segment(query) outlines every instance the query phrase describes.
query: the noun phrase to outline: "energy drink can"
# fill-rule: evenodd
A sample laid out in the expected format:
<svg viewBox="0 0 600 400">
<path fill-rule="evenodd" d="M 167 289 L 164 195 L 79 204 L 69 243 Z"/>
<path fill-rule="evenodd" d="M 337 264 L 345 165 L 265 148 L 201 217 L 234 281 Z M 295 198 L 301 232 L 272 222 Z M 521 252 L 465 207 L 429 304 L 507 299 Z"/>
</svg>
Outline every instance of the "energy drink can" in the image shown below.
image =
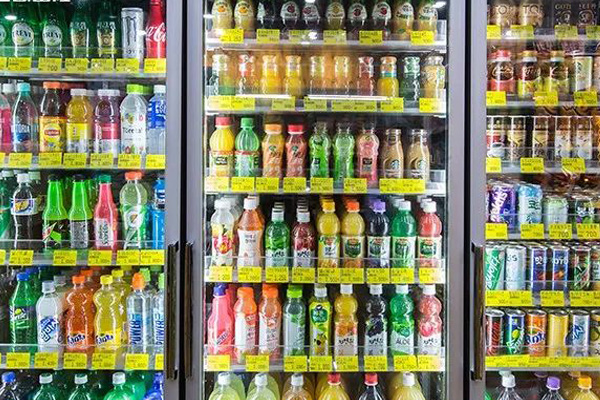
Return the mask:
<svg viewBox="0 0 600 400">
<path fill-rule="evenodd" d="M 526 321 L 525 342 L 528 354 L 532 356 L 544 356 L 546 352 L 547 313 L 545 311 L 537 309 L 527 310 Z"/>
<path fill-rule="evenodd" d="M 570 326 L 568 338 L 568 342 L 569 347 L 568 352 L 569 356 L 578 357 L 583 357 L 588 356 L 589 350 L 590 322 L 590 315 L 586 310 L 572 309 L 570 312 Z"/>
<path fill-rule="evenodd" d="M 590 311 L 590 356 L 596 356 L 600 355 L 600 309 L 595 309 Z"/>
<path fill-rule="evenodd" d="M 569 331 L 569 316 L 567 312 L 563 310 L 554 310 L 549 312 L 548 318 L 547 337 L 547 341 L 548 345 L 547 350 L 547 356 L 554 357 L 567 356 L 567 339 Z"/>
<path fill-rule="evenodd" d="M 486 343 L 486 354 L 489 356 L 499 355 L 501 350 L 502 342 L 503 321 L 504 313 L 502 310 L 489 308 L 491 309 L 486 309 L 485 315 Z"/>
<path fill-rule="evenodd" d="M 535 293 L 539 293 L 540 291 L 545 289 L 546 283 L 547 261 L 547 247 L 540 245 L 531 245 L 527 247 L 528 249 L 528 255 L 527 262 L 528 274 L 527 272 L 528 283 L 527 287 Z"/>
<path fill-rule="evenodd" d="M 514 229 L 516 222 L 516 193 L 514 185 L 501 182 L 493 182 L 489 191 L 489 222 L 496 223 L 507 223 L 509 229 Z"/>
<path fill-rule="evenodd" d="M 571 251 L 571 266 L 573 271 L 572 275 L 573 277 L 572 290 L 586 290 L 590 288 L 591 272 L 591 249 L 587 246 L 574 246 Z"/>
<path fill-rule="evenodd" d="M 509 309 L 505 311 L 505 318 L 503 336 L 503 342 L 507 354 L 513 355 L 518 354 L 523 354 L 524 346 L 525 324 L 525 313 L 518 309 Z"/>
<path fill-rule="evenodd" d="M 524 290 L 526 287 L 526 271 L 527 249 L 525 246 L 517 245 L 507 245 L 505 251 L 506 255 L 505 268 L 505 290 Z"/>
<path fill-rule="evenodd" d="M 568 247 L 559 245 L 554 245 L 549 248 L 551 260 L 551 290 L 564 291 L 567 287 L 567 283 L 569 275 L 569 270 L 570 250 Z"/>
</svg>

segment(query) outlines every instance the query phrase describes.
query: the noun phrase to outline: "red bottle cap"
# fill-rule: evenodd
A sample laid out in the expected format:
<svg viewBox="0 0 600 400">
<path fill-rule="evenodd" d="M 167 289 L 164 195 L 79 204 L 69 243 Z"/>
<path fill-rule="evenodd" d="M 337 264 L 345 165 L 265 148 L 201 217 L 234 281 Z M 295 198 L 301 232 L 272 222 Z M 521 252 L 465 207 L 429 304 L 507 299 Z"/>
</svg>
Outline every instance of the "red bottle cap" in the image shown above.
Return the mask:
<svg viewBox="0 0 600 400">
<path fill-rule="evenodd" d="M 339 373 L 330 373 L 328 376 L 328 383 L 333 384 L 338 384 L 341 382 L 341 378 Z"/>
<path fill-rule="evenodd" d="M 377 385 L 378 381 L 378 378 L 376 373 L 368 373 L 366 374 L 365 375 L 365 384 L 368 385 L 372 386 Z"/>
<path fill-rule="evenodd" d="M 46 89 L 60 89 L 61 87 L 61 83 L 59 82 L 44 82 L 43 84 L 43 88 Z"/>
<path fill-rule="evenodd" d="M 140 180 L 142 177 L 142 172 L 140 171 L 130 171 L 125 174 L 126 181 L 127 180 Z"/>
<path fill-rule="evenodd" d="M 291 125 L 288 125 L 288 131 L 290 134 L 295 133 L 304 133 L 304 126 L 301 124 L 295 124 Z"/>
<path fill-rule="evenodd" d="M 229 117 L 216 117 L 216 126 L 229 126 L 231 125 L 231 121 Z"/>
</svg>

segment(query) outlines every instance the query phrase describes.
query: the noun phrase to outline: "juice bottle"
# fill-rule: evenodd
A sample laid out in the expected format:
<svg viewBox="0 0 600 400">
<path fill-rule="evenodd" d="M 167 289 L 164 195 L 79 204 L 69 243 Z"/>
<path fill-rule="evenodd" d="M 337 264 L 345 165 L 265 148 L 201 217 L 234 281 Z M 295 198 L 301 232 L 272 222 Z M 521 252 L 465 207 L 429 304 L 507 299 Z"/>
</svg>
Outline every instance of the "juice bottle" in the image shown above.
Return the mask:
<svg viewBox="0 0 600 400">
<path fill-rule="evenodd" d="M 368 14 L 365 0 L 352 0 L 347 13 L 347 22 L 348 40 L 359 40 L 359 31 L 366 29 L 366 26 Z"/>
<path fill-rule="evenodd" d="M 95 153 L 111 153 L 116 160 L 120 151 L 120 109 L 119 104 L 120 98 L 120 94 L 119 90 L 107 89 L 99 89 L 98 94 L 99 100 L 94 109 L 94 135 L 93 148 Z"/>
<path fill-rule="evenodd" d="M 372 208 L 372 213 L 369 218 L 366 218 L 368 222 L 367 227 L 367 259 L 366 263 L 368 268 L 390 268 L 390 245 L 391 241 L 390 232 L 390 224 L 389 219 L 385 213 L 386 209 L 386 203 L 378 199 L 374 201 Z"/>
<path fill-rule="evenodd" d="M 577 392 L 578 388 L 578 380 L 581 375 L 580 371 L 570 371 L 563 380 L 562 385 L 560 392 L 565 399 L 569 399 Z"/>
<path fill-rule="evenodd" d="M 263 232 L 264 228 L 256 210 L 257 206 L 255 198 L 246 198 L 244 201 L 244 211 L 238 223 L 237 231 L 238 241 L 238 259 L 237 266 L 261 266 L 262 242 Z"/>
<path fill-rule="evenodd" d="M 310 220 L 310 214 L 307 210 L 297 212 L 297 222 L 292 231 L 292 247 L 293 267 L 314 267 L 315 265 L 314 259 L 316 254 L 316 232 L 314 227 Z"/>
<path fill-rule="evenodd" d="M 420 65 L 421 59 L 417 56 L 405 56 L 402 61 L 402 79 L 400 89 L 400 94 L 404 99 L 405 102 L 411 101 L 413 102 L 418 101 L 421 92 L 420 83 L 421 76 Z"/>
<path fill-rule="evenodd" d="M 231 62 L 229 56 L 225 54 L 215 54 L 212 58 L 212 63 L 211 76 L 208 83 L 209 83 L 210 91 L 209 95 L 235 95 L 235 80 L 232 75 L 232 71 L 230 71 L 230 66 Z"/>
<path fill-rule="evenodd" d="M 578 380 L 578 386 L 579 390 L 572 400 L 597 400 L 600 398 L 591 391 L 592 386 L 592 382 L 590 376 L 582 375 Z"/>
<path fill-rule="evenodd" d="M 359 212 L 361 207 L 357 201 L 350 201 L 347 205 L 347 214 L 343 217 L 341 226 L 342 236 L 342 247 L 343 267 L 350 268 L 358 268 L 362 267 L 365 250 L 365 224 L 363 219 Z"/>
<path fill-rule="evenodd" d="M 386 393 L 390 400 L 396 398 L 396 394 L 403 385 L 404 372 L 393 373 L 390 379 L 385 383 L 387 388 Z M 418 380 L 415 380 L 414 385 L 417 388 L 422 391 L 421 387 Z"/>
<path fill-rule="evenodd" d="M 283 386 L 282 393 L 286 394 L 285 393 L 290 390 L 292 378 L 296 375 L 302 376 L 303 380 L 302 386 L 308 393 L 311 397 L 311 399 L 314 399 L 316 382 L 315 381 L 317 374 L 299 374 L 295 374 L 289 375 L 285 382 Z"/>
<path fill-rule="evenodd" d="M 287 36 L 288 31 L 300 29 L 301 8 L 296 0 L 288 0 L 282 3 L 280 14 L 282 25 L 282 32 Z"/>
<path fill-rule="evenodd" d="M 358 400 L 384 400 L 384 398 L 380 388 L 378 386 L 378 377 L 376 373 L 366 373 L 364 380 L 365 385 L 363 393 L 359 396 Z"/>
<path fill-rule="evenodd" d="M 94 310 L 93 293 L 84 285 L 85 277 L 81 275 L 72 276 L 73 287 L 67 294 L 65 298 L 65 336 L 66 350 L 70 352 L 87 352 L 93 349 L 94 341 Z"/>
<path fill-rule="evenodd" d="M 254 177 L 258 176 L 259 167 L 260 147 L 260 139 L 253 129 L 254 123 L 253 118 L 245 117 L 241 119 L 241 129 L 235 139 L 235 169 L 234 176 L 241 177 Z"/>
<path fill-rule="evenodd" d="M 408 372 L 403 374 L 402 379 L 402 386 L 397 390 L 395 395 L 392 400 L 426 400 L 424 396 L 421 391 L 420 387 L 416 385 L 416 379 L 413 373 Z"/>
<path fill-rule="evenodd" d="M 254 291 L 252 287 L 241 287 L 237 289 L 237 300 L 234 306 L 235 322 L 234 328 L 235 333 L 234 342 L 235 347 L 234 351 L 235 359 L 240 363 L 244 363 L 246 354 L 256 354 L 257 318 L 257 306 L 254 297 Z"/>
<path fill-rule="evenodd" d="M 399 209 L 392 222 L 392 228 L 391 232 L 392 242 L 392 267 L 409 268 L 415 268 L 417 224 L 411 212 L 411 203 L 408 201 L 401 201 L 399 204 Z"/>
<path fill-rule="evenodd" d="M 66 113 L 65 106 L 60 99 L 58 91 L 60 88 L 60 82 L 44 82 L 43 87 L 45 91 L 40 104 L 39 129 L 40 135 L 40 152 L 64 152 L 66 131 Z"/>
<path fill-rule="evenodd" d="M 335 203 L 331 202 L 327 202 L 323 204 L 323 213 L 317 221 L 317 230 L 319 234 L 318 251 L 318 268 L 336 268 L 339 266 L 340 246 L 340 222 L 335 212 Z"/>
<path fill-rule="evenodd" d="M 320 285 L 315 285 L 314 292 L 314 296 L 310 299 L 309 306 L 309 327 L 310 355 L 322 356 L 330 354 L 331 334 L 331 325 L 332 313 L 331 304 L 327 296 L 327 290 L 326 286 Z"/>
<path fill-rule="evenodd" d="M 306 309 L 306 305 L 302 298 L 302 285 L 290 284 L 287 290 L 287 299 L 284 305 L 283 314 L 283 336 L 284 356 L 293 355 L 305 355 Z"/>
<path fill-rule="evenodd" d="M 71 89 L 71 100 L 68 104 L 66 111 L 66 152 L 71 153 L 86 153 L 90 152 L 93 126 L 93 117 L 94 113 L 93 108 L 88 99 L 86 89 Z"/>
<path fill-rule="evenodd" d="M 339 124 L 333 140 L 333 147 L 334 169 L 333 173 L 334 183 L 340 187 L 343 183 L 344 178 L 350 178 L 354 177 L 354 155 L 355 141 L 350 129 L 350 126 L 346 124 Z"/>
<path fill-rule="evenodd" d="M 262 142 L 263 162 L 263 170 L 262 177 L 275 177 L 282 178 L 283 172 L 283 157 L 285 141 L 282 132 L 282 126 L 279 124 L 265 124 L 265 135 Z"/>
<path fill-rule="evenodd" d="M 422 294 L 418 303 L 419 317 L 417 321 L 418 333 L 417 338 L 419 343 L 417 343 L 419 354 L 439 355 L 440 351 L 442 339 L 442 321 L 439 315 L 442 308 L 442 304 L 435 294 L 436 292 L 435 285 L 424 285 Z"/>
<path fill-rule="evenodd" d="M 96 339 L 96 351 L 113 352 L 117 351 L 122 343 L 122 336 L 123 322 L 120 313 L 113 310 L 119 310 L 120 299 L 120 295 L 112 285 L 114 279 L 109 275 L 102 275 L 100 280 L 101 286 L 99 290 L 94 294 L 94 302 L 96 309 L 94 328 Z"/>
<path fill-rule="evenodd" d="M 381 58 L 380 77 L 377 82 L 377 94 L 380 96 L 395 97 L 399 97 L 399 82 L 397 78 L 397 69 L 396 64 L 397 60 L 396 57 L 387 56 Z"/>
<path fill-rule="evenodd" d="M 395 294 L 390 301 L 390 347 L 392 355 L 410 355 L 414 354 L 414 346 L 415 324 L 413 315 L 414 309 L 414 303 L 409 293 L 409 289 L 408 285 L 395 285 Z"/>
<path fill-rule="evenodd" d="M 350 400 L 349 396 L 344 389 L 341 384 L 341 378 L 339 373 L 330 373 L 328 376 L 326 388 L 319 394 L 318 400 Z"/>
<path fill-rule="evenodd" d="M 344 30 L 345 26 L 345 21 L 346 17 L 344 3 L 340 0 L 328 0 L 325 15 L 325 30 Z"/>
<path fill-rule="evenodd" d="M 118 211 L 113 199 L 112 192 L 111 176 L 107 174 L 103 174 L 98 177 L 99 196 L 94 211 L 94 226 L 95 248 L 102 250 L 111 250 L 115 251 L 117 247 L 118 231 Z"/>
<path fill-rule="evenodd" d="M 285 144 L 286 150 L 286 177 L 306 177 L 306 162 L 308 147 L 304 134 L 304 126 L 301 124 L 290 124 L 288 127 L 288 137 Z"/>
<path fill-rule="evenodd" d="M 382 31 L 383 40 L 389 40 L 392 28 L 392 8 L 387 0 L 380 0 L 374 3 L 371 15 L 371 24 L 373 30 Z"/>
<path fill-rule="evenodd" d="M 232 355 L 232 347 L 234 340 L 234 322 L 229 310 L 229 301 L 226 294 L 227 284 L 217 284 L 214 289 L 213 296 L 212 311 L 207 321 L 207 352 L 212 355 L 221 354 Z"/>
<path fill-rule="evenodd" d="M 272 391 L 268 389 L 267 385 L 268 381 L 267 374 L 265 373 L 260 373 L 256 375 L 254 380 L 255 384 L 255 388 L 251 391 L 250 390 L 245 400 L 279 400 Z"/>
<path fill-rule="evenodd" d="M 258 341 L 260 354 L 268 354 L 272 360 L 279 357 L 281 353 L 280 348 L 280 339 L 282 320 L 282 308 L 278 298 L 278 291 L 277 286 L 263 286 L 262 297 L 258 307 L 259 333 Z"/>
<path fill-rule="evenodd" d="M 308 94 L 326 94 L 328 86 L 326 81 L 325 62 L 325 56 L 319 55 L 314 55 L 309 57 L 309 75 Z"/>
<path fill-rule="evenodd" d="M 335 312 L 334 321 L 334 356 L 354 356 L 358 355 L 358 320 L 356 314 L 358 308 L 358 304 L 352 290 L 352 285 L 341 284 L 340 287 L 340 294 L 336 299 L 334 303 Z"/>
<path fill-rule="evenodd" d="M 127 339 L 126 335 L 127 331 L 127 299 L 131 291 L 131 284 L 124 281 L 124 271 L 120 269 L 115 269 L 111 271 L 111 275 L 113 278 L 113 285 L 116 291 L 120 294 L 119 305 L 119 311 L 121 314 L 121 318 L 123 322 L 123 341 L 126 345 Z"/>
<path fill-rule="evenodd" d="M 253 395 L 257 388 L 257 380 L 260 374 L 266 378 L 266 390 L 270 391 L 274 395 L 276 399 L 280 399 L 280 394 L 279 385 L 275 377 L 269 374 L 265 373 L 261 373 L 255 375 L 248 386 L 247 394 L 246 399 L 252 395 Z"/>
<path fill-rule="evenodd" d="M 246 54 L 240 54 L 238 57 L 238 82 L 236 86 L 236 94 L 251 94 L 258 93 L 258 80 L 256 74 L 256 59 L 254 55 Z"/>
<path fill-rule="evenodd" d="M 240 396 L 237 391 L 232 388 L 231 383 L 231 373 L 227 372 L 222 372 L 218 374 L 216 387 L 211 393 L 208 400 L 243 400 L 246 398 Z"/>
<path fill-rule="evenodd" d="M 234 218 L 230 211 L 230 203 L 224 199 L 219 199 L 215 201 L 215 212 L 211 218 L 211 266 L 229 266 L 233 265 L 234 244 Z"/>
<path fill-rule="evenodd" d="M 271 220 L 267 225 L 265 233 L 265 267 L 287 267 L 288 265 L 289 250 L 290 246 L 290 231 L 284 219 L 284 209 L 276 206 L 272 210 L 272 215 Z"/>
<path fill-rule="evenodd" d="M 233 170 L 233 153 L 235 142 L 235 137 L 231 128 L 231 119 L 228 117 L 216 117 L 216 129 L 211 136 L 209 143 L 210 147 L 209 160 L 209 164 L 210 176 L 217 177 L 230 177 Z"/>
<path fill-rule="evenodd" d="M 416 30 L 421 31 L 433 31 L 435 35 L 437 31 L 438 13 L 437 9 L 433 0 L 419 0 L 418 4 L 415 11 L 416 19 Z"/>
<path fill-rule="evenodd" d="M 356 94 L 360 96 L 373 96 L 375 93 L 376 82 L 374 76 L 374 61 L 373 57 L 363 56 L 358 58 L 358 78 L 356 82 Z"/>
<path fill-rule="evenodd" d="M 291 96 L 298 98 L 304 95 L 304 87 L 301 60 L 301 56 L 295 55 L 290 55 L 285 57 L 286 63 L 284 82 L 284 93 Z"/>
<path fill-rule="evenodd" d="M 383 356 L 387 354 L 388 344 L 388 335 L 387 302 L 382 296 L 382 285 L 369 285 L 369 290 L 370 296 L 367 300 L 365 308 L 366 313 L 364 335 L 364 355 L 374 355 Z"/>
<path fill-rule="evenodd" d="M 423 214 L 419 220 L 418 225 L 417 254 L 418 265 L 421 268 L 441 267 L 442 247 L 442 224 L 440 219 L 436 212 L 436 203 L 432 201 L 423 203 Z"/>
<path fill-rule="evenodd" d="M 393 33 L 399 34 L 398 35 L 399 40 L 406 40 L 410 39 L 410 36 L 413 29 L 414 19 L 414 8 L 411 0 L 396 0 L 393 6 L 392 27 Z"/>
<path fill-rule="evenodd" d="M 309 141 L 309 159 L 310 177 L 329 177 L 330 175 L 329 163 L 331 147 L 331 140 L 327 132 L 327 125 L 323 122 L 317 122 L 315 125 L 315 130 Z"/>
<path fill-rule="evenodd" d="M 404 170 L 404 158 L 401 137 L 401 129 L 387 129 L 385 133 L 385 137 L 382 150 L 381 163 L 382 178 L 402 178 Z"/>
<path fill-rule="evenodd" d="M 233 14 L 233 8 L 230 0 L 216 0 L 213 4 L 211 9 L 212 19 L 212 29 L 218 37 L 222 34 L 223 30 L 233 28 L 234 23 Z"/>
<path fill-rule="evenodd" d="M 262 65 L 261 88 L 261 94 L 280 94 L 282 91 L 282 85 L 281 78 L 279 72 L 279 66 L 277 56 L 273 55 L 262 55 Z"/>
<path fill-rule="evenodd" d="M 356 143 L 357 149 L 357 155 L 358 159 L 357 172 L 357 177 L 367 179 L 367 183 L 368 187 L 378 187 L 377 177 L 378 179 L 378 164 L 379 140 L 373 127 L 365 128 L 363 127 Z"/>
<path fill-rule="evenodd" d="M 406 162 L 407 177 L 415 179 L 422 179 L 427 182 L 430 178 L 430 169 L 431 159 L 428 140 L 429 132 L 423 129 L 411 129 L 409 135 L 409 145 L 405 162 Z"/>
<path fill-rule="evenodd" d="M 235 6 L 233 16 L 234 14 L 235 28 L 250 32 L 254 31 L 255 12 L 254 7 L 252 0 L 237 0 Z"/>
<path fill-rule="evenodd" d="M 346 56 L 334 56 L 334 79 L 333 83 L 334 93 L 338 95 L 342 95 L 347 96 L 351 94 L 350 90 L 351 80 L 351 72 L 350 57 Z"/>
<path fill-rule="evenodd" d="M 298 373 L 294 373 L 289 379 L 290 385 L 288 389 L 283 391 L 282 400 L 313 400 L 313 397 L 309 391 L 305 387 L 305 381 L 303 375 Z"/>
</svg>

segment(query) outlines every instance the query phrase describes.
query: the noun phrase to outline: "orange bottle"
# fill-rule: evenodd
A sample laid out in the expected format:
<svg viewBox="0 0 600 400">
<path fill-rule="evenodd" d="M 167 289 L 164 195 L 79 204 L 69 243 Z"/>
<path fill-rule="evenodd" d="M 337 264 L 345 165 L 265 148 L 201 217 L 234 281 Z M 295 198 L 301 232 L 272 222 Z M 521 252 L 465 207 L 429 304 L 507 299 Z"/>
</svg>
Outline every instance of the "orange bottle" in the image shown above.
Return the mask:
<svg viewBox="0 0 600 400">
<path fill-rule="evenodd" d="M 281 124 L 267 124 L 265 127 L 265 135 L 262 142 L 263 162 L 263 170 L 262 177 L 275 177 L 282 178 L 283 172 L 283 157 L 285 142 L 282 132 L 282 128 Z"/>
<path fill-rule="evenodd" d="M 92 294 L 96 292 L 99 289 L 100 285 L 94 280 L 93 271 L 90 269 L 84 269 L 80 271 L 80 275 L 82 275 L 85 279 L 85 285 L 92 293 Z"/>
<path fill-rule="evenodd" d="M 87 352 L 92 351 L 95 339 L 94 332 L 94 312 L 93 294 L 89 288 L 85 286 L 85 278 L 82 274 L 72 277 L 73 287 L 67 294 L 65 300 L 65 305 L 66 309 L 65 316 L 65 338 L 66 348 L 68 352 Z"/>
<path fill-rule="evenodd" d="M 253 198 L 246 198 L 244 201 L 244 211 L 238 223 L 237 232 L 238 243 L 237 256 L 238 254 L 237 266 L 261 266 L 261 259 L 264 227 L 257 212 L 257 201 Z"/>
<path fill-rule="evenodd" d="M 260 354 L 269 354 L 271 359 L 279 358 L 281 353 L 280 340 L 281 333 L 282 313 L 282 307 L 278 297 L 278 291 L 277 286 L 265 284 L 262 291 L 262 298 L 260 302 L 258 311 L 259 327 L 259 337 L 258 341 Z"/>
<path fill-rule="evenodd" d="M 254 291 L 252 287 L 241 287 L 237 289 L 237 300 L 234 306 L 235 323 L 234 350 L 235 357 L 238 362 L 243 363 L 247 354 L 256 354 L 257 320 L 257 306 L 254 297 Z"/>
</svg>

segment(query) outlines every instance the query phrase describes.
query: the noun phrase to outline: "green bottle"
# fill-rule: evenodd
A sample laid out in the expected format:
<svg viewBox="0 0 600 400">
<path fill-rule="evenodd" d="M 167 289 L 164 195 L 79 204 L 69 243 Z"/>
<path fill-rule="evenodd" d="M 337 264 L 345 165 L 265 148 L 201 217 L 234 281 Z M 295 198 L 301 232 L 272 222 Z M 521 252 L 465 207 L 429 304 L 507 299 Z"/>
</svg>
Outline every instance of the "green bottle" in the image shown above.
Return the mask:
<svg viewBox="0 0 600 400">
<path fill-rule="evenodd" d="M 331 140 L 327 132 L 327 124 L 319 121 L 315 126 L 315 132 L 309 139 L 309 155 L 310 177 L 330 177 L 330 172 L 329 165 L 331 146 Z"/>
<path fill-rule="evenodd" d="M 415 268 L 417 224 L 415 219 L 411 212 L 411 205 L 410 201 L 401 201 L 397 212 L 392 221 L 391 235 L 392 259 L 392 267 L 409 268 Z"/>
<path fill-rule="evenodd" d="M 28 273 L 22 272 L 17 275 L 17 285 L 13 294 L 9 301 L 10 329 L 11 343 L 16 344 L 31 344 L 37 342 L 36 317 L 36 310 L 35 308 L 37 299 L 31 286 Z"/>
<path fill-rule="evenodd" d="M 12 41 L 11 28 L 12 24 L 10 14 L 11 16 L 11 4 L 7 3 L 0 3 L 0 55 L 5 57 L 10 55 L 8 51 L 12 46 Z"/>
<path fill-rule="evenodd" d="M 334 161 L 334 171 L 333 176 L 334 180 L 334 184 L 339 185 L 343 184 L 344 178 L 352 178 L 354 175 L 354 155 L 355 141 L 350 129 L 350 126 L 345 125 L 343 126 L 339 126 L 333 140 L 334 154 L 333 153 Z"/>
<path fill-rule="evenodd" d="M 35 4 L 30 1 L 26 2 L 12 2 L 15 18 L 11 27 L 11 34 L 13 45 L 12 57 L 35 57 L 35 49 L 39 46 L 41 42 L 38 28 L 39 26 Z"/>
<path fill-rule="evenodd" d="M 117 58 L 117 52 L 121 42 L 120 24 L 119 17 L 116 11 L 112 0 L 101 0 L 100 5 L 98 18 L 96 24 L 96 31 L 98 47 L 98 56 L 101 58 Z"/>
<path fill-rule="evenodd" d="M 408 285 L 396 285 L 396 292 L 394 296 L 390 301 L 390 347 L 393 355 L 410 355 L 414 354 L 414 344 L 415 324 L 413 316 L 414 304 L 409 292 Z"/>
<path fill-rule="evenodd" d="M 254 177 L 258 176 L 259 160 L 259 151 L 261 143 L 258 135 L 254 132 L 253 127 L 254 123 L 253 118 L 241 118 L 241 130 L 237 135 L 235 139 L 235 176 L 240 177 Z"/>
<path fill-rule="evenodd" d="M 137 400 L 137 398 L 133 392 L 130 388 L 125 386 L 126 380 L 125 373 L 121 372 L 113 373 L 113 389 L 108 392 L 105 396 L 103 400 Z"/>
<path fill-rule="evenodd" d="M 93 393 L 88 385 L 88 376 L 85 374 L 76 374 L 74 379 L 76 387 L 71 393 L 68 398 L 68 400 L 94 400 L 98 399 L 93 395 Z"/>
<path fill-rule="evenodd" d="M 323 356 L 330 355 L 332 311 L 332 307 L 327 296 L 327 288 L 323 285 L 315 285 L 314 295 L 309 302 L 309 327 L 310 355 Z"/>
<path fill-rule="evenodd" d="M 68 32 L 64 7 L 60 4 L 58 0 L 52 0 L 44 9 L 41 27 L 41 32 L 43 47 L 42 55 L 45 57 L 56 58 L 62 58 L 66 56 L 65 52 L 65 48 L 69 46 L 68 37 Z"/>
<path fill-rule="evenodd" d="M 88 194 L 85 180 L 83 176 L 78 175 L 74 178 L 72 194 L 71 208 L 68 215 L 69 221 L 69 225 L 70 247 L 74 249 L 88 249 L 92 235 L 92 227 L 93 215 L 88 200 Z"/>
<path fill-rule="evenodd" d="M 62 400 L 61 394 L 57 388 L 52 385 L 53 378 L 51 373 L 44 373 L 40 375 L 39 380 L 40 386 L 33 396 L 32 400 Z"/>
<path fill-rule="evenodd" d="M 293 355 L 305 355 L 306 307 L 302 297 L 303 291 L 301 285 L 291 284 L 287 290 L 287 299 L 283 308 L 283 332 L 284 356 Z"/>
<path fill-rule="evenodd" d="M 275 204 L 272 213 L 271 221 L 267 225 L 265 232 L 265 267 L 287 267 L 290 247 L 290 230 L 284 220 L 284 214 L 283 205 Z"/>
<path fill-rule="evenodd" d="M 126 382 L 124 386 L 125 388 L 129 388 L 133 393 L 135 400 L 143 400 L 144 396 L 146 392 L 146 388 L 144 380 L 142 376 L 136 371 L 128 371 L 124 374 L 126 374 Z"/>
<path fill-rule="evenodd" d="M 51 175 L 48 180 L 47 199 L 46 205 L 42 216 L 43 222 L 42 237 L 45 249 L 52 249 L 61 248 L 62 244 L 67 238 L 68 234 L 67 221 L 68 214 L 63 204 L 63 191 L 60 179 L 56 175 Z"/>
<path fill-rule="evenodd" d="M 72 50 L 72 56 L 75 58 L 90 58 L 92 55 L 92 49 L 96 47 L 95 42 L 96 38 L 95 31 L 91 18 L 91 13 L 90 0 L 78 0 L 73 3 L 75 8 L 69 27 L 70 39 Z"/>
</svg>

